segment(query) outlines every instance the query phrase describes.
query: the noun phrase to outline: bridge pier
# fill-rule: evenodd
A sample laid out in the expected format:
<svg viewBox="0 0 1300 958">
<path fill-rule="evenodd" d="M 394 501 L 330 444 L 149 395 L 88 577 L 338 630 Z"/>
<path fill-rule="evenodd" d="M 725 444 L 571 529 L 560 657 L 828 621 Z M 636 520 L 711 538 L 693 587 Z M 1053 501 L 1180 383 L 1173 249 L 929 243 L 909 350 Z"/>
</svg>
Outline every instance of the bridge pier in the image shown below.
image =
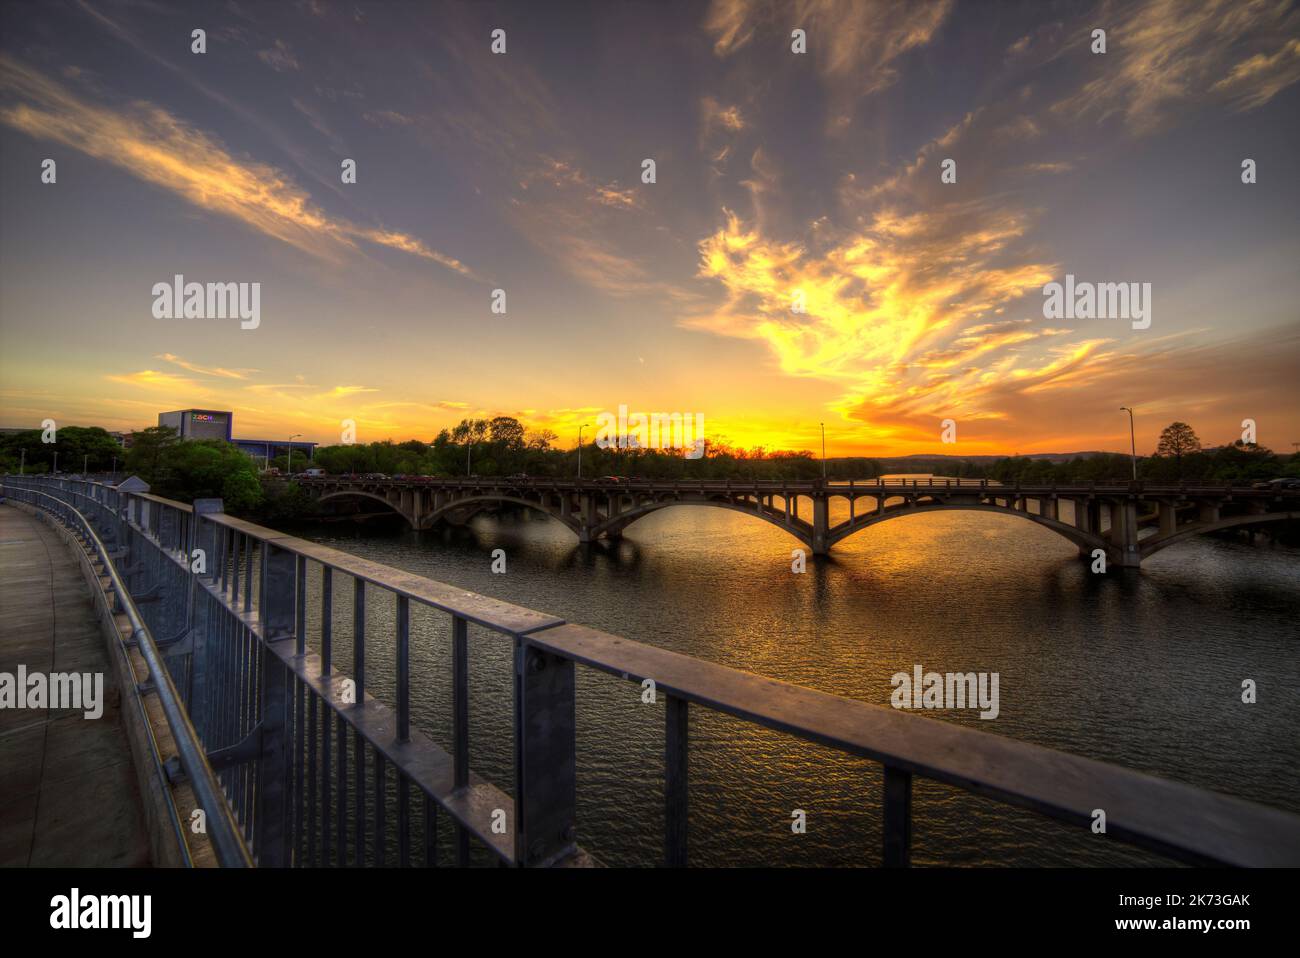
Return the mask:
<svg viewBox="0 0 1300 958">
<path fill-rule="evenodd" d="M 1134 498 L 1112 502 L 1112 538 L 1113 550 L 1120 566 L 1126 568 L 1140 568 L 1141 558 L 1138 543 L 1138 530 L 1137 503 Z"/>
<path fill-rule="evenodd" d="M 813 497 L 813 520 L 812 551 L 814 555 L 828 555 L 830 550 L 829 539 L 829 502 L 825 494 Z"/>
<path fill-rule="evenodd" d="M 1159 519 L 1159 534 L 1163 536 L 1172 534 L 1176 530 L 1177 520 L 1177 509 L 1174 503 L 1163 501 L 1159 503 L 1158 511 Z"/>
</svg>

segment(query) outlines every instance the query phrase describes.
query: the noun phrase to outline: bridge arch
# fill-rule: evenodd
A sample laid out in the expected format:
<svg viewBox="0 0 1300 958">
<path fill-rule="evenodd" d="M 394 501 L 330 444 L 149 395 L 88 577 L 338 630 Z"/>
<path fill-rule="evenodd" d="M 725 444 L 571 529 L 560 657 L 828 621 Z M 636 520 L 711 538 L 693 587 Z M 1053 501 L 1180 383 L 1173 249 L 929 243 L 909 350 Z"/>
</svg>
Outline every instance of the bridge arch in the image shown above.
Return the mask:
<svg viewBox="0 0 1300 958">
<path fill-rule="evenodd" d="M 590 532 L 592 539 L 604 534 L 618 534 L 638 519 L 658 511 L 679 506 L 703 506 L 726 509 L 767 522 L 790 534 L 804 545 L 811 547 L 813 531 L 811 524 L 803 520 L 793 519 L 787 524 L 784 511 L 779 512 L 764 507 L 760 510 L 725 499 L 718 498 L 681 500 L 675 498 L 643 503 L 592 526 Z"/>
<path fill-rule="evenodd" d="M 1142 560 L 1164 549 L 1201 534 L 1237 527 L 1252 525 L 1275 521 L 1300 518 L 1300 512 L 1287 512 L 1285 513 L 1265 513 L 1226 517 L 1210 522 L 1195 522 L 1166 535 L 1149 536 L 1138 541 Z"/>
<path fill-rule="evenodd" d="M 418 529 L 426 529 L 441 518 L 469 507 L 477 509 L 487 505 L 500 504 L 515 504 L 543 514 L 560 522 L 581 537 L 582 533 L 581 523 L 573 516 L 565 516 L 557 509 L 539 502 L 519 497 L 492 493 L 459 498 L 435 509 L 418 516 L 412 524 Z"/>
<path fill-rule="evenodd" d="M 404 518 L 414 526 L 413 518 L 407 514 L 396 504 L 390 499 L 378 494 L 362 490 L 349 489 L 327 492 L 319 496 L 317 501 L 321 503 L 336 499 L 356 499 L 360 498 L 373 500 L 381 503 L 395 514 Z"/>
<path fill-rule="evenodd" d="M 982 503 L 949 503 L 937 502 L 912 505 L 900 504 L 886 507 L 883 513 L 873 513 L 841 524 L 830 529 L 828 539 L 830 545 L 836 544 L 872 526 L 897 518 L 946 511 L 968 511 L 1011 516 L 1029 520 L 1060 535 L 1081 548 L 1089 551 L 1099 548 L 1106 550 L 1108 556 L 1113 555 L 1115 547 L 1111 542 L 1099 535 L 1083 531 L 1066 522 L 1024 511 Z"/>
</svg>

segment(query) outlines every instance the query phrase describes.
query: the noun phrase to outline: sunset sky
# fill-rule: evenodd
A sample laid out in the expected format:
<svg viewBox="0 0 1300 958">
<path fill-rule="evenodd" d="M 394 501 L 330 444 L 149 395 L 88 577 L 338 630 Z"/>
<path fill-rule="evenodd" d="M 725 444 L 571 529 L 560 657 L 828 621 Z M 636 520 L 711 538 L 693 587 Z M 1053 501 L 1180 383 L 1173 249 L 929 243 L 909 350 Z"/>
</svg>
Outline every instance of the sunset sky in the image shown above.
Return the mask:
<svg viewBox="0 0 1300 958">
<path fill-rule="evenodd" d="M 143 0 L 50 0 L 3 7 L 0 36 L 0 426 L 95 425 L 124 430 L 156 424 L 158 411 L 192 407 L 234 410 L 235 436 L 339 441 L 341 419 L 356 420 L 359 440 L 429 438 L 465 416 L 513 415 L 572 444 L 579 424 L 618 409 L 705 414 L 706 433 L 751 447 L 818 449 L 825 421 L 829 454 L 979 454 L 1128 448 L 1127 404 L 1137 406 L 1139 453 L 1174 419 L 1189 421 L 1208 445 L 1235 440 L 1251 417 L 1263 444 L 1288 453 L 1300 438 L 1300 10 L 1288 0 L 1104 3 L 916 3 L 821 0 L 659 3 L 219 2 L 172 5 Z M 1138 331 L 1125 319 L 1045 320 L 1042 286 L 1070 273 L 1080 281 L 1151 283 L 1152 326 Z M 241 330 L 238 320 L 154 318 L 152 287 L 178 274 L 193 282 L 261 282 L 260 327 Z M 957 421 L 957 445 L 940 443 L 941 420 Z M 207 30 L 207 53 L 191 53 L 192 29 Z M 807 54 L 791 52 L 792 29 L 807 31 Z M 344 158 L 357 161 L 357 183 L 339 181 Z M 1091 52 L 1093 28 L 1107 30 L 1107 53 Z M 1244 158 L 1257 161 L 1258 183 L 1241 183 Z M 57 161 L 57 183 L 40 182 L 44 158 Z M 943 159 L 956 160 L 957 183 L 940 182 Z M 506 290 L 507 314 L 490 312 L 495 288 Z M 657 183 L 641 183 L 644 158 L 656 160 Z M 495 28 L 506 30 L 507 53 L 490 52 Z"/>
</svg>

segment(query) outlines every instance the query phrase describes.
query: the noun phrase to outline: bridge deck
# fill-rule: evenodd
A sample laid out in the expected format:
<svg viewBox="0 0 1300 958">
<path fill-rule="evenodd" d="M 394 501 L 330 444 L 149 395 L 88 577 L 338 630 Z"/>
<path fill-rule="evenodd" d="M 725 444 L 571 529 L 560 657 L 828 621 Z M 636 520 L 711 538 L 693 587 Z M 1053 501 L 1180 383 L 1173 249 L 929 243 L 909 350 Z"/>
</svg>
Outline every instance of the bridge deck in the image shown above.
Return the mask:
<svg viewBox="0 0 1300 958">
<path fill-rule="evenodd" d="M 0 708 L 0 866 L 142 866 L 150 864 L 149 846 L 129 746 L 120 711 L 120 695 L 102 635 L 78 563 L 56 532 L 14 507 L 0 504 L 0 671 L 14 675 L 21 663 L 31 672 L 102 672 L 104 712 L 98 720 L 87 720 L 81 711 Z"/>
</svg>

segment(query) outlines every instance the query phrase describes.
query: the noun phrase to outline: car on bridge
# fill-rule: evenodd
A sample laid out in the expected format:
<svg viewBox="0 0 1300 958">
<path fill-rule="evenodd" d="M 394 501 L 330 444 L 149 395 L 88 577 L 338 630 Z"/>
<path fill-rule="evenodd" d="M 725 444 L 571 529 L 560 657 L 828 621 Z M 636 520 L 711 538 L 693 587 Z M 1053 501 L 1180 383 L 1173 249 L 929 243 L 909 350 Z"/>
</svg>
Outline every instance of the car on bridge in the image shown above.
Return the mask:
<svg viewBox="0 0 1300 958">
<path fill-rule="evenodd" d="M 1252 488 L 1276 491 L 1300 489 L 1300 478 L 1288 477 L 1282 477 L 1271 480 L 1258 482 L 1253 484 Z"/>
</svg>

